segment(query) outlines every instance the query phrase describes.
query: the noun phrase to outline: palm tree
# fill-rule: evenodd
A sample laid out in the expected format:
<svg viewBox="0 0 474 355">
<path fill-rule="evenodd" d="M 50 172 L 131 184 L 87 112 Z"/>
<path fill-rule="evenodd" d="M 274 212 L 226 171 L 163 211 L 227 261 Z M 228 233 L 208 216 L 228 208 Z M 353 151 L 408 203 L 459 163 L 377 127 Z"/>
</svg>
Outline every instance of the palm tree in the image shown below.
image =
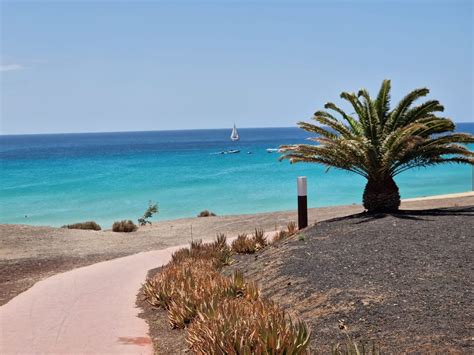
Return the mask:
<svg viewBox="0 0 474 355">
<path fill-rule="evenodd" d="M 355 112 L 349 115 L 333 103 L 326 103 L 325 108 L 339 115 L 339 119 L 327 111 L 317 111 L 312 118 L 321 125 L 304 122 L 297 122 L 300 128 L 319 135 L 310 139 L 320 144 L 316 145 L 306 144 L 287 145 L 279 148 L 283 154 L 280 159 L 289 159 L 292 163 L 301 162 L 312 162 L 353 172 L 366 178 L 367 182 L 363 195 L 363 205 L 368 212 L 394 212 L 398 210 L 400 203 L 399 189 L 394 179 L 395 176 L 411 168 L 424 167 L 445 163 L 464 163 L 474 165 L 474 153 L 462 144 L 474 142 L 474 136 L 466 133 L 448 133 L 454 131 L 455 125 L 450 119 L 436 116 L 445 109 L 437 100 L 429 100 L 413 107 L 414 101 L 429 94 L 427 87 L 414 90 L 404 97 L 392 111 L 390 107 L 390 80 L 384 80 L 376 99 L 372 99 L 366 89 L 360 90 L 358 94 L 345 92 L 341 93 L 341 98 L 349 102 Z"/>
</svg>

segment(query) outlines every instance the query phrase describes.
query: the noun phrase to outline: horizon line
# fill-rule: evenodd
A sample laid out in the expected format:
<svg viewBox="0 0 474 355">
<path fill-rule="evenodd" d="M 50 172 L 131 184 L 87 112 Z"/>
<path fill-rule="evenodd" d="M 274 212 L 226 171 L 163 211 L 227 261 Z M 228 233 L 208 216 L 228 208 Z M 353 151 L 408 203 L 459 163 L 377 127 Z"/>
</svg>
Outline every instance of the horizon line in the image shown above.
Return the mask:
<svg viewBox="0 0 474 355">
<path fill-rule="evenodd" d="M 50 135 L 87 134 L 103 134 L 126 133 L 133 133 L 156 132 L 165 132 L 188 131 L 216 130 L 232 130 L 232 128 L 224 127 L 217 128 L 201 128 L 179 129 L 167 129 L 159 130 L 161 129 L 143 130 L 134 130 L 112 131 L 102 131 L 80 132 L 70 132 L 30 133 L 9 133 L 5 134 L 0 132 L 0 137 L 11 136 L 19 136 L 42 135 Z M 242 127 L 237 129 L 267 129 L 290 128 L 300 128 L 296 125 L 294 126 L 278 126 L 256 127 Z M 453 121 L 455 125 L 460 124 L 474 124 L 474 122 L 464 121 L 457 122 Z"/>
<path fill-rule="evenodd" d="M 179 129 L 168 129 L 136 130 L 110 131 L 102 131 L 80 132 L 63 132 L 41 133 L 7 133 L 9 134 L 0 133 L 0 137 L 5 136 L 18 136 L 41 135 L 55 135 L 78 134 L 96 134 L 119 133 L 134 133 L 157 132 L 165 132 L 188 131 L 216 130 L 232 130 L 232 128 L 224 127 L 218 128 L 201 128 Z M 242 127 L 238 128 L 239 130 L 246 129 L 267 129 L 290 128 L 298 128 L 298 126 L 278 126 L 256 127 Z"/>
</svg>

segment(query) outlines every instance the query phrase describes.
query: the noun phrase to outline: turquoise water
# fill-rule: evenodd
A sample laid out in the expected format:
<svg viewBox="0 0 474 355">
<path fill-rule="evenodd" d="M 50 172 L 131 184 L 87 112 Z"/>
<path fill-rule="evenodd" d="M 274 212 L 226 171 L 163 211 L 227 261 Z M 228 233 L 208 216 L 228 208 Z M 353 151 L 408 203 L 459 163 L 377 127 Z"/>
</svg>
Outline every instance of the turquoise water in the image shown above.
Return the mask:
<svg viewBox="0 0 474 355">
<path fill-rule="evenodd" d="M 149 200 L 159 202 L 160 212 L 156 220 L 195 216 L 202 210 L 208 209 L 220 215 L 296 209 L 296 176 L 308 176 L 308 197 L 310 207 L 360 203 L 365 180 L 357 176 L 333 169 L 326 173 L 323 167 L 316 165 L 279 162 L 277 153 L 267 153 L 265 148 L 275 148 L 282 144 L 303 142 L 308 134 L 296 128 L 267 128 L 263 129 L 240 129 L 241 141 L 234 143 L 229 141 L 230 130 L 208 130 L 51 135 L 0 136 L 1 175 L 0 179 L 1 223 L 18 223 L 59 226 L 63 224 L 93 219 L 108 228 L 113 221 L 127 218 L 136 220 L 145 210 Z M 469 191 L 472 187 L 472 172 L 469 166 L 449 165 L 430 168 L 413 170 L 396 177 L 403 198 Z M 227 149 L 241 149 L 241 154 L 224 155 L 213 154 Z M 474 132 L 474 124 L 459 124 L 458 130 Z"/>
</svg>

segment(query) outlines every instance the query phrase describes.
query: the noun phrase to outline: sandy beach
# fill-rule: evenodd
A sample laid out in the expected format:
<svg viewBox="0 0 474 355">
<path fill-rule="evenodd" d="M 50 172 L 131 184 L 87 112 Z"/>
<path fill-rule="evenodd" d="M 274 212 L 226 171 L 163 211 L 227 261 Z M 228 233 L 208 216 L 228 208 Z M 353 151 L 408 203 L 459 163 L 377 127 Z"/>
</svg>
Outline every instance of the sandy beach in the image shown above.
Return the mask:
<svg viewBox="0 0 474 355">
<path fill-rule="evenodd" d="M 59 228 L 4 224 L 0 225 L 0 305 L 4 304 L 17 295 L 30 287 L 38 281 L 52 275 L 79 267 L 144 251 L 150 251 L 187 243 L 193 239 L 213 239 L 217 233 L 224 233 L 228 236 L 234 236 L 240 233 L 250 233 L 256 228 L 262 228 L 268 232 L 283 227 L 290 221 L 297 221 L 296 211 L 278 212 L 242 215 L 179 219 L 154 223 L 152 226 L 143 227 L 133 233 L 115 233 L 111 231 L 94 231 L 72 230 Z M 474 193 L 469 193 L 414 199 L 402 202 L 402 209 L 425 209 L 474 205 Z M 362 212 L 363 208 L 359 205 L 350 205 L 310 209 L 309 214 L 310 224 L 336 217 L 340 217 Z"/>
</svg>

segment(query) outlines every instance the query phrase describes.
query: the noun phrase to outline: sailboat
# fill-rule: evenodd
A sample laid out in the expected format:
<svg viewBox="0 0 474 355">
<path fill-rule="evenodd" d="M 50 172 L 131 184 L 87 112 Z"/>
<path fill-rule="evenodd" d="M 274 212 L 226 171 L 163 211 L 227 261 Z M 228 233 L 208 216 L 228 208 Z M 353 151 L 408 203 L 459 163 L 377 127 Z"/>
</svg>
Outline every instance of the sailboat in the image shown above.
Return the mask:
<svg viewBox="0 0 474 355">
<path fill-rule="evenodd" d="M 230 137 L 232 141 L 238 141 L 240 138 L 236 128 L 235 124 L 234 124 L 231 135 Z"/>
</svg>

